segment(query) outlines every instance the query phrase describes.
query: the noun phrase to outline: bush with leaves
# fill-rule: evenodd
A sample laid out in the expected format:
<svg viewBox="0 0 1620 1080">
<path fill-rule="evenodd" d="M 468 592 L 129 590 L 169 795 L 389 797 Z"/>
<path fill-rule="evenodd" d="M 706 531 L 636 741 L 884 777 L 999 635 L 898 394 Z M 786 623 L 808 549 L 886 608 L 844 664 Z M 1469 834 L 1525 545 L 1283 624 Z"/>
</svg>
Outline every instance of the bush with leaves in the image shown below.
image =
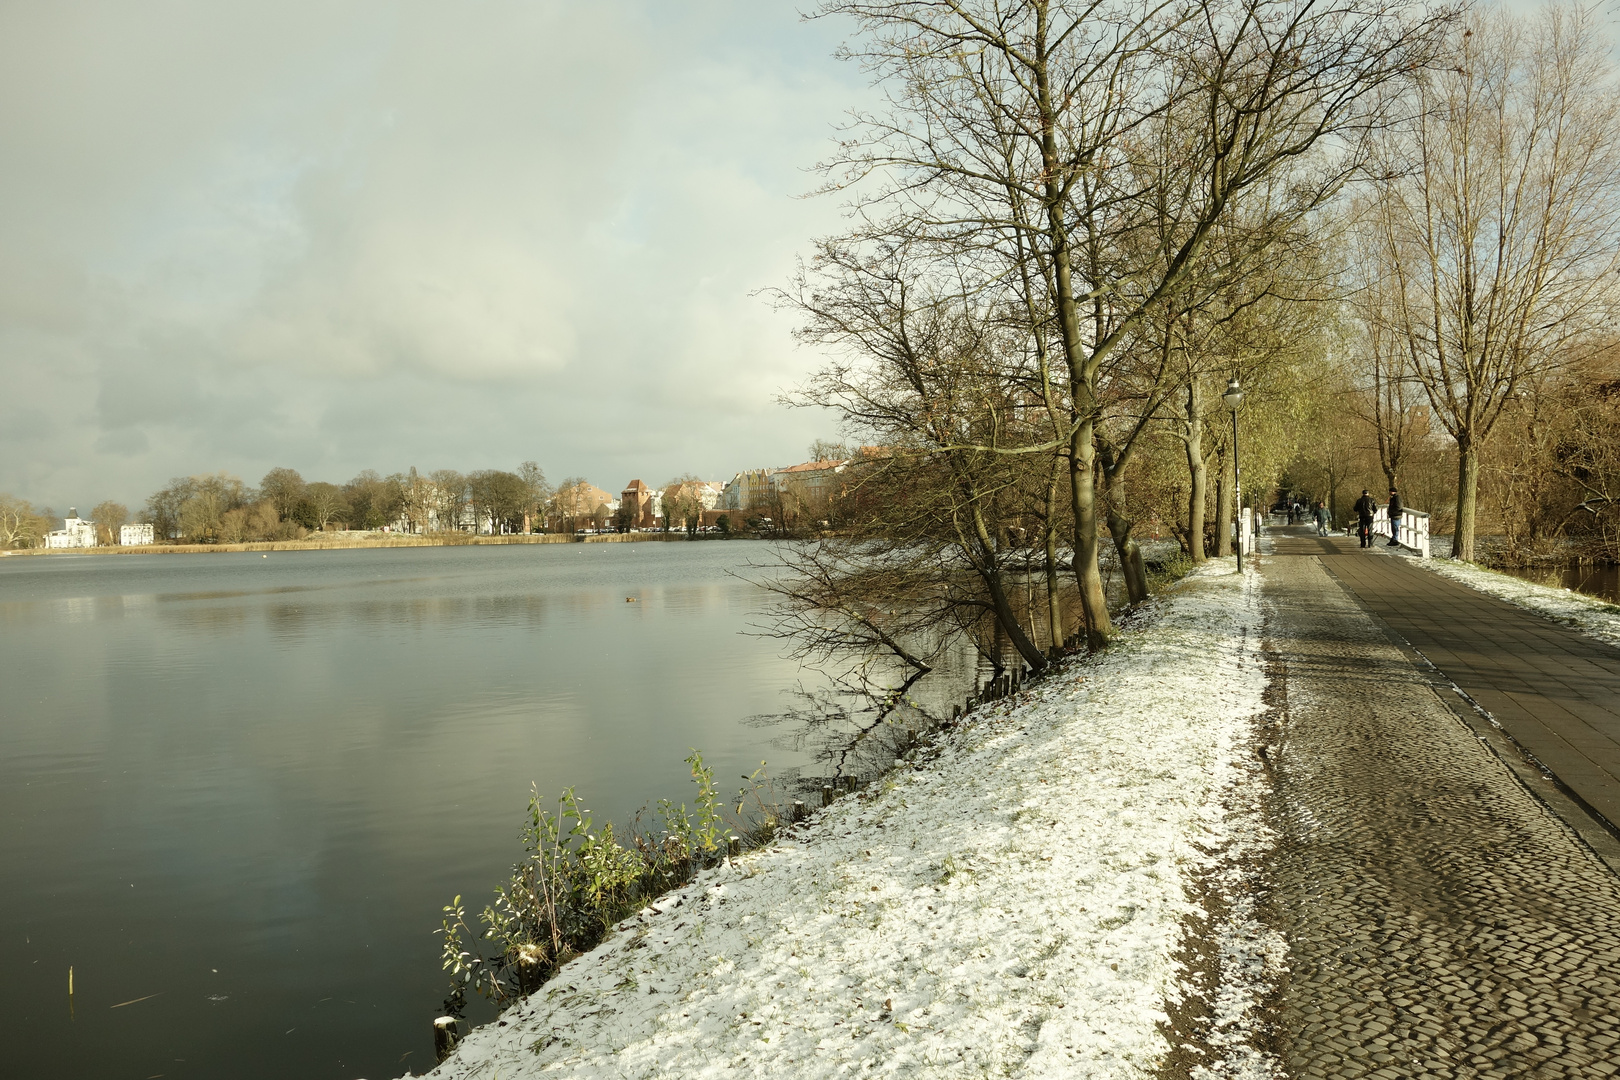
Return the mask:
<svg viewBox="0 0 1620 1080">
<path fill-rule="evenodd" d="M 469 987 L 500 1005 L 531 992 L 568 960 L 596 945 L 615 923 L 666 891 L 689 882 L 696 871 L 722 858 L 732 828 L 762 842 L 773 833 L 777 817 L 762 794 L 766 787 L 763 762 L 740 792 L 730 814 L 716 787 L 712 770 L 695 749 L 686 760 L 697 789 L 693 807 L 662 800 L 656 809 L 663 835 L 656 837 L 631 827 L 628 844 L 621 843 L 610 821 L 598 828 L 571 788 L 560 794 L 554 814 L 543 806 L 537 789 L 532 788 L 523 840 L 526 854 L 478 917 L 482 930 L 472 928 L 461 895 L 444 908 L 442 966 L 452 976 L 448 1008 L 457 1013 Z M 755 809 L 743 814 L 750 797 Z M 480 941 L 494 943 L 487 954 Z"/>
</svg>

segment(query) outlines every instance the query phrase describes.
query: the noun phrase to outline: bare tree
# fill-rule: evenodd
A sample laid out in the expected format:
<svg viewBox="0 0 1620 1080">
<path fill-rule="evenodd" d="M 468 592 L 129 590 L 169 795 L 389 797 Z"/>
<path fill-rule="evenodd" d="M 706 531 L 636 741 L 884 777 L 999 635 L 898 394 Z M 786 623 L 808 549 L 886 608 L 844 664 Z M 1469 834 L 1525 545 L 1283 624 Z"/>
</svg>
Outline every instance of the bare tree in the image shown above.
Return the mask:
<svg viewBox="0 0 1620 1080">
<path fill-rule="evenodd" d="M 127 506 L 108 499 L 96 505 L 91 512 L 91 520 L 95 523 L 98 542 L 104 545 L 117 545 L 120 540 L 120 529 L 129 522 L 129 512 Z"/>
<path fill-rule="evenodd" d="M 542 518 L 545 506 L 551 494 L 551 489 L 543 471 L 537 462 L 531 460 L 522 462 L 517 473 L 524 485 L 524 495 L 522 512 L 524 520 L 523 528 L 526 533 L 531 530 L 532 523 Z"/>
<path fill-rule="evenodd" d="M 238 477 L 223 472 L 190 477 L 188 496 L 179 508 L 176 524 L 181 535 L 191 540 L 210 543 L 219 541 L 223 515 L 245 505 L 248 500 L 249 491 Z"/>
<path fill-rule="evenodd" d="M 399 514 L 406 524 L 407 530 L 413 533 L 425 531 L 431 521 L 434 507 L 434 492 L 431 482 L 419 474 L 414 465 L 406 473 L 392 475 L 389 480 L 399 493 Z"/>
<path fill-rule="evenodd" d="M 162 541 L 169 541 L 180 535 L 179 519 L 182 506 L 196 491 L 196 480 L 191 477 L 177 477 L 148 497 L 146 504 L 146 515 L 153 524 L 156 538 Z"/>
<path fill-rule="evenodd" d="M 500 470 L 480 470 L 468 475 L 470 497 L 476 513 L 487 523 L 492 534 L 518 530 L 530 504 L 531 487 L 525 479 L 517 474 Z"/>
<path fill-rule="evenodd" d="M 342 491 L 350 512 L 350 524 L 366 530 L 377 529 L 398 519 L 401 513 L 404 497 L 402 487 L 395 478 L 383 478 L 374 470 L 363 471 L 342 487 Z"/>
<path fill-rule="evenodd" d="M 568 477 L 561 482 L 551 497 L 549 504 L 549 517 L 555 530 L 570 533 L 578 532 L 584 522 L 594 520 L 595 505 L 592 498 L 593 486 L 584 477 Z"/>
<path fill-rule="evenodd" d="M 328 526 L 342 519 L 350 510 L 342 489 L 328 482 L 317 481 L 307 484 L 301 505 L 311 528 L 324 531 Z"/>
<path fill-rule="evenodd" d="M 281 519 L 286 520 L 292 518 L 304 496 L 305 482 L 299 473 L 291 468 L 277 467 L 268 471 L 260 483 L 260 496 L 271 501 Z"/>
<path fill-rule="evenodd" d="M 0 494 L 0 547 L 15 548 L 33 547 L 49 529 L 49 522 L 28 501 L 6 494 Z"/>
<path fill-rule="evenodd" d="M 847 151 L 829 166 L 835 187 L 883 175 L 861 208 L 868 221 L 887 216 L 889 228 L 979 250 L 998 249 L 1009 264 L 1030 256 L 1039 266 L 1066 383 L 1066 439 L 1077 577 L 1093 646 L 1105 643 L 1112 630 L 1098 567 L 1098 473 L 1127 463 L 1128 450 L 1098 456 L 1106 367 L 1139 332 L 1144 321 L 1180 288 L 1229 205 L 1249 189 L 1291 175 L 1289 212 L 1297 214 L 1331 196 L 1362 162 L 1359 136 L 1378 116 L 1386 87 L 1430 57 L 1437 23 L 1403 0 L 1319 4 L 1308 0 L 1244 0 L 1179 4 L 1149 0 L 938 0 L 833 0 L 823 10 L 855 17 L 865 36 L 852 54 L 880 74 L 889 93 L 888 111 L 860 117 Z M 1184 172 L 1189 201 L 1175 211 L 1180 227 L 1169 257 L 1132 258 L 1150 246 L 1125 242 L 1153 211 L 1147 191 L 1165 180 L 1133 156 L 1151 122 L 1173 113 L 1185 118 L 1180 154 L 1159 160 Z"/>
<path fill-rule="evenodd" d="M 466 477 L 454 470 L 440 469 L 430 474 L 432 511 L 438 530 L 451 531 L 461 528 L 462 511 L 467 505 L 468 482 Z"/>
<path fill-rule="evenodd" d="M 1416 83 L 1414 115 L 1384 143 L 1376 194 L 1365 217 L 1375 285 L 1389 296 L 1389 311 L 1370 315 L 1398 340 L 1408 371 L 1420 381 L 1435 417 L 1456 443 L 1458 459 L 1453 555 L 1474 558 L 1480 451 L 1508 403 L 1530 379 L 1579 355 L 1581 342 L 1616 310 L 1615 275 L 1620 260 L 1620 99 L 1614 92 L 1607 49 L 1593 12 L 1571 6 L 1550 6 L 1528 20 L 1500 9 L 1472 14 L 1458 35 L 1453 68 L 1423 73 Z"/>
<path fill-rule="evenodd" d="M 960 292 L 959 277 L 930 274 L 939 267 L 912 258 L 906 243 L 844 244 L 830 241 L 820 244 L 816 275 L 803 278 L 787 297 L 807 319 L 800 338 L 825 346 L 834 356 L 794 400 L 838 410 L 848 430 L 890 450 L 886 456 L 862 466 L 860 499 L 867 512 L 846 511 L 845 519 L 873 557 L 897 544 L 910 553 L 924 552 L 951 604 L 990 614 L 1027 665 L 1039 671 L 1047 660 L 1019 611 L 1009 581 L 1009 562 L 1027 561 L 1027 538 L 1039 527 L 1029 504 L 1045 495 L 1054 445 L 1046 406 L 1030 389 L 1034 378 L 1021 334 Z M 964 575 L 977 579 L 976 591 L 949 583 Z M 883 555 L 884 560 L 909 562 L 911 556 Z"/>
<path fill-rule="evenodd" d="M 680 528 L 685 530 L 690 538 L 695 536 L 701 525 L 703 508 L 699 489 L 703 482 L 693 474 L 687 473 L 673 479 L 663 490 L 661 503 L 667 528 Z"/>
</svg>

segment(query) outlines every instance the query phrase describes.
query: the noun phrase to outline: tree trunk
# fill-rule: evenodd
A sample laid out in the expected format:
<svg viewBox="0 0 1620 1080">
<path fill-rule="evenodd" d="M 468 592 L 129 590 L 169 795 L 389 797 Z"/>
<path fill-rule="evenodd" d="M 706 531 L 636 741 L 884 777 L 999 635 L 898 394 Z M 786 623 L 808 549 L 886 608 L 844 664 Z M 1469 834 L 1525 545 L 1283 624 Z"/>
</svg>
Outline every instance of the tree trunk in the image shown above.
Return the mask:
<svg viewBox="0 0 1620 1080">
<path fill-rule="evenodd" d="M 1054 519 L 1060 494 L 1061 472 L 1061 459 L 1054 459 L 1047 497 L 1047 515 L 1045 523 L 1045 567 L 1051 643 L 1052 650 L 1061 649 L 1064 643 L 1064 619 L 1059 592 L 1057 538 L 1057 530 Z"/>
<path fill-rule="evenodd" d="M 1207 559 L 1204 543 L 1204 527 L 1207 492 L 1207 474 L 1202 447 L 1202 398 L 1200 381 L 1195 378 L 1189 383 L 1187 409 L 1187 434 L 1184 441 L 1189 469 L 1191 488 L 1188 506 L 1188 522 L 1189 554 L 1195 565 Z"/>
<path fill-rule="evenodd" d="M 1046 666 L 1046 657 L 1025 632 L 1007 594 L 1002 574 L 995 555 L 995 540 L 990 534 L 979 505 L 975 503 L 972 510 L 973 529 L 982 552 L 979 573 L 990 595 L 997 623 L 1031 669 L 1038 672 Z M 1000 664 L 999 653 L 995 663 Z"/>
<path fill-rule="evenodd" d="M 1475 534 L 1479 461 L 1477 448 L 1469 435 L 1464 434 L 1458 437 L 1459 466 L 1456 510 L 1453 540 L 1453 558 L 1474 562 Z"/>
<path fill-rule="evenodd" d="M 1148 592 L 1139 546 L 1130 534 L 1133 523 L 1118 512 L 1118 503 L 1123 494 L 1115 483 L 1110 490 L 1107 506 L 1106 523 L 1113 541 L 1126 587 L 1128 603 L 1135 604 L 1147 600 Z"/>
<path fill-rule="evenodd" d="M 1074 515 L 1075 546 L 1074 567 L 1081 601 L 1087 624 L 1088 646 L 1094 650 L 1104 649 L 1114 633 L 1109 615 L 1098 562 L 1099 549 L 1093 438 L 1094 420 L 1089 418 L 1077 424 L 1070 440 L 1070 484 Z"/>
<path fill-rule="evenodd" d="M 1224 466 L 1224 452 L 1217 454 L 1216 503 L 1215 512 L 1216 556 L 1221 557 L 1231 556 L 1232 552 L 1232 522 L 1231 485 L 1227 483 Z"/>
</svg>

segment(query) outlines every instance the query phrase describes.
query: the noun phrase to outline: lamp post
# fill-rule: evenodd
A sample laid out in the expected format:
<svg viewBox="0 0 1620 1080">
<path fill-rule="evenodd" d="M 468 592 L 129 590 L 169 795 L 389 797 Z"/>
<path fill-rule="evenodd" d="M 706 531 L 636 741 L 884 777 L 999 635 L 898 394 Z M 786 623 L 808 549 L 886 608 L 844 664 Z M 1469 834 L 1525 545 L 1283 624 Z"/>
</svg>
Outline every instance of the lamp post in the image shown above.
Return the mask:
<svg viewBox="0 0 1620 1080">
<path fill-rule="evenodd" d="M 1244 512 L 1241 499 L 1241 471 L 1238 456 L 1238 433 L 1237 410 L 1243 398 L 1243 394 L 1238 378 L 1235 376 L 1230 379 L 1226 390 L 1222 398 L 1232 412 L 1234 480 L 1234 503 L 1237 525 L 1236 553 L 1237 557 L 1237 569 L 1241 574 L 1243 562 L 1243 521 L 1241 516 Z"/>
</svg>

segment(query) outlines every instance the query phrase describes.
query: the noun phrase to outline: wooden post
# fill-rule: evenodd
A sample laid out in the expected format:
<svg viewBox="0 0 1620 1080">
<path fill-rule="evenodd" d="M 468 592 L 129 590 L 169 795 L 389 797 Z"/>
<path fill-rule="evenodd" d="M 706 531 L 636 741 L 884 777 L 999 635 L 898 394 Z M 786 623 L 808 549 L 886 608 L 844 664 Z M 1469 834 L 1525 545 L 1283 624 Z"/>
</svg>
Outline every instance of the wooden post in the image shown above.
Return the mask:
<svg viewBox="0 0 1620 1080">
<path fill-rule="evenodd" d="M 737 858 L 741 852 L 741 841 L 739 837 L 735 835 L 729 835 L 727 839 L 727 853 L 729 858 Z"/>
<path fill-rule="evenodd" d="M 459 1040 L 457 1032 L 457 1019 L 450 1016 L 443 1016 L 433 1020 L 434 1043 L 437 1059 L 441 1064 L 450 1056 Z"/>
<path fill-rule="evenodd" d="M 794 799 L 792 805 L 792 820 L 796 823 L 804 820 L 806 813 L 806 804 L 801 800 Z"/>
<path fill-rule="evenodd" d="M 822 790 L 822 803 L 823 807 L 830 806 L 833 801 L 834 795 L 834 788 L 829 784 L 824 784 Z"/>
</svg>

